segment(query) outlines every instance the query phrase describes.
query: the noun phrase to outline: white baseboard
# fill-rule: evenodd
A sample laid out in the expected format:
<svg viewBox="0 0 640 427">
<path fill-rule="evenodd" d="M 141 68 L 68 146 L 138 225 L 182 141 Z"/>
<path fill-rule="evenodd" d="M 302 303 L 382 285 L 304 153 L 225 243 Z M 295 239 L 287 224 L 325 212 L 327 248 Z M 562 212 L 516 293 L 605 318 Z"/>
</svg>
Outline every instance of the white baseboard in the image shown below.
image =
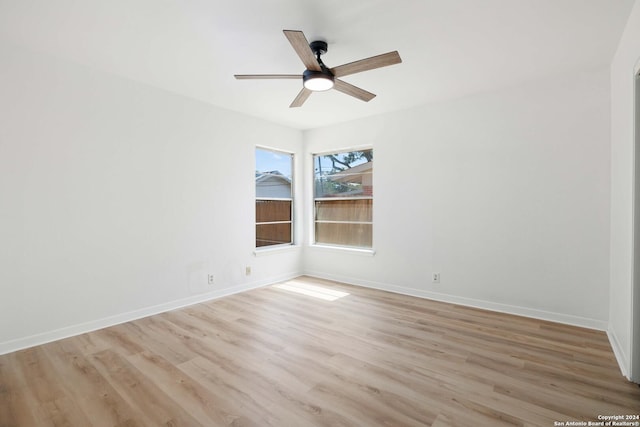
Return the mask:
<svg viewBox="0 0 640 427">
<path fill-rule="evenodd" d="M 267 280 L 251 282 L 212 292 L 204 293 L 173 301 L 107 317 L 61 328 L 9 341 L 0 342 L 0 355 L 5 354 L 54 341 L 112 326 L 134 320 L 196 304 L 209 301 L 234 294 L 280 282 L 298 277 L 301 273 L 295 272 L 271 278 Z"/>
<path fill-rule="evenodd" d="M 630 380 L 630 374 L 628 369 L 629 365 L 629 361 L 624 350 L 621 346 L 617 337 L 614 331 L 608 328 L 607 334 L 612 348 L 620 369 L 623 376 L 629 380 Z"/>
<path fill-rule="evenodd" d="M 444 302 L 499 312 L 544 320 L 603 331 L 607 330 L 609 324 L 605 321 L 564 314 L 493 302 L 421 290 L 382 283 L 323 273 L 319 272 L 308 271 L 303 274 L 310 276 L 354 285 L 361 286 L 412 296 Z"/>
</svg>

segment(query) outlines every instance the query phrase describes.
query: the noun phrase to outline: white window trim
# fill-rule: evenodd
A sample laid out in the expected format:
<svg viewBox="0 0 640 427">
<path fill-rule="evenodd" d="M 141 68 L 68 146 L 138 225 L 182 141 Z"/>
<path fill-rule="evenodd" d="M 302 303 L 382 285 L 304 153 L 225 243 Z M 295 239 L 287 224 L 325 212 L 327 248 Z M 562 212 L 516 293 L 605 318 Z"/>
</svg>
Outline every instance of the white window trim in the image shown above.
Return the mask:
<svg viewBox="0 0 640 427">
<path fill-rule="evenodd" d="M 256 257 L 266 256 L 270 255 L 279 254 L 285 252 L 297 251 L 301 249 L 301 245 L 291 244 L 282 244 L 278 245 L 265 246 L 258 248 L 254 249 L 253 254 Z"/>
<path fill-rule="evenodd" d="M 338 253 L 349 253 L 357 255 L 366 256 L 375 256 L 376 252 L 375 248 L 365 248 L 345 246 L 335 245 L 321 244 L 316 243 L 309 245 L 310 248 L 324 251 Z"/>
</svg>

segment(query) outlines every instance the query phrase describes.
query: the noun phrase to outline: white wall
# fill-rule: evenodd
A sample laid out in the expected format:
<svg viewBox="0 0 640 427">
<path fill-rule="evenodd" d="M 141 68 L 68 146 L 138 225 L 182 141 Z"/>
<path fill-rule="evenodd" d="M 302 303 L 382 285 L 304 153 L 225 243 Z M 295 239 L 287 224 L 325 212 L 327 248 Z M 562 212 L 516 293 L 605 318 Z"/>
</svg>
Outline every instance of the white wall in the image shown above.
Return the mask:
<svg viewBox="0 0 640 427">
<path fill-rule="evenodd" d="M 611 167 L 612 171 L 611 186 L 611 260 L 610 291 L 610 317 L 609 334 L 624 374 L 631 378 L 632 342 L 632 303 L 633 298 L 632 281 L 633 254 L 632 247 L 633 226 L 632 221 L 633 205 L 634 149 L 634 127 L 633 123 L 634 105 L 634 71 L 640 67 L 640 3 L 636 2 L 628 21 L 611 66 Z M 634 381 L 640 381 L 640 372 L 633 372 Z M 638 348 L 634 357 L 640 360 L 640 348 Z"/>
<path fill-rule="evenodd" d="M 294 276 L 300 273 L 300 253 L 296 250 L 254 258 L 254 144 L 267 145 L 294 152 L 301 151 L 301 132 L 216 108 L 203 103 L 37 53 L 0 41 L 0 258 L 0 353 L 179 306 Z M 207 273 L 215 274 L 215 286 L 207 285 Z M 252 266 L 252 276 L 245 276 L 245 266 Z"/>
<path fill-rule="evenodd" d="M 609 72 L 605 69 L 548 79 L 519 87 L 305 132 L 307 177 L 311 175 L 310 153 L 372 144 L 376 165 L 374 175 L 374 257 L 310 247 L 304 251 L 304 266 L 308 274 L 417 295 L 603 329 L 608 322 L 610 152 Z M 441 272 L 441 284 L 431 284 L 430 273 Z M 307 221 L 306 235 L 311 236 L 312 224 Z"/>
</svg>

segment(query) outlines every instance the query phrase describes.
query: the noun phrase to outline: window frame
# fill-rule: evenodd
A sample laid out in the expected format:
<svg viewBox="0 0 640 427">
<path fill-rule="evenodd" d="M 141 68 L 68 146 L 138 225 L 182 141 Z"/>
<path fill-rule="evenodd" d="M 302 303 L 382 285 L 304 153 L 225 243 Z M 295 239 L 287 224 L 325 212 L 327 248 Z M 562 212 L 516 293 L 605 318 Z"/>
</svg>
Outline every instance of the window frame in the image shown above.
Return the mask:
<svg viewBox="0 0 640 427">
<path fill-rule="evenodd" d="M 254 252 L 266 251 L 291 247 L 295 245 L 295 221 L 296 223 L 295 212 L 294 184 L 295 178 L 295 153 L 286 150 L 270 147 L 260 145 L 256 145 L 254 149 L 254 164 L 255 166 L 257 155 L 257 150 L 267 151 L 290 157 L 291 176 L 290 178 L 290 197 L 268 197 L 258 196 L 257 186 L 257 182 L 254 181 Z M 264 221 L 258 222 L 257 207 L 258 201 L 290 201 L 289 220 L 284 221 Z M 289 242 L 278 243 L 266 245 L 257 246 L 258 238 L 258 225 L 274 225 L 276 224 L 289 224 L 290 230 L 290 237 Z"/>
<path fill-rule="evenodd" d="M 310 221 L 311 227 L 311 246 L 313 247 L 360 252 L 370 254 L 375 254 L 374 244 L 374 240 L 373 199 L 374 201 L 373 190 L 371 195 L 353 196 L 354 195 L 342 197 L 338 196 L 324 197 L 316 197 L 316 172 L 315 165 L 318 157 L 352 152 L 373 150 L 373 146 L 357 146 L 359 147 L 342 148 L 319 152 L 311 153 L 312 174 L 311 215 Z M 317 224 L 348 224 L 369 225 L 371 228 L 371 246 L 363 246 L 333 243 L 318 242 L 317 235 Z M 347 220 L 318 220 L 318 211 L 317 202 L 330 201 L 344 201 L 347 200 L 371 200 L 371 221 Z M 373 173 L 372 171 L 371 180 L 373 185 Z"/>
</svg>

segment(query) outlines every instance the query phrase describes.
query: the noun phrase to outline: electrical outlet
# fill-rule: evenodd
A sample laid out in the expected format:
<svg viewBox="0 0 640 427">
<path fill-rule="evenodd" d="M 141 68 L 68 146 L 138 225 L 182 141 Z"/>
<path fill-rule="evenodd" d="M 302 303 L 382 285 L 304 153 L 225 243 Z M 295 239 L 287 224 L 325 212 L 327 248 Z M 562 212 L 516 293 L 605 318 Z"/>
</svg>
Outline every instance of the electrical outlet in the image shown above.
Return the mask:
<svg viewBox="0 0 640 427">
<path fill-rule="evenodd" d="M 440 283 L 440 273 L 432 273 L 432 283 Z"/>
<path fill-rule="evenodd" d="M 245 275 L 247 276 L 251 275 L 252 271 L 251 267 L 250 266 L 246 266 L 245 269 Z"/>
<path fill-rule="evenodd" d="M 212 274 L 208 274 L 207 279 L 209 285 L 213 285 L 214 283 L 214 275 Z"/>
</svg>

